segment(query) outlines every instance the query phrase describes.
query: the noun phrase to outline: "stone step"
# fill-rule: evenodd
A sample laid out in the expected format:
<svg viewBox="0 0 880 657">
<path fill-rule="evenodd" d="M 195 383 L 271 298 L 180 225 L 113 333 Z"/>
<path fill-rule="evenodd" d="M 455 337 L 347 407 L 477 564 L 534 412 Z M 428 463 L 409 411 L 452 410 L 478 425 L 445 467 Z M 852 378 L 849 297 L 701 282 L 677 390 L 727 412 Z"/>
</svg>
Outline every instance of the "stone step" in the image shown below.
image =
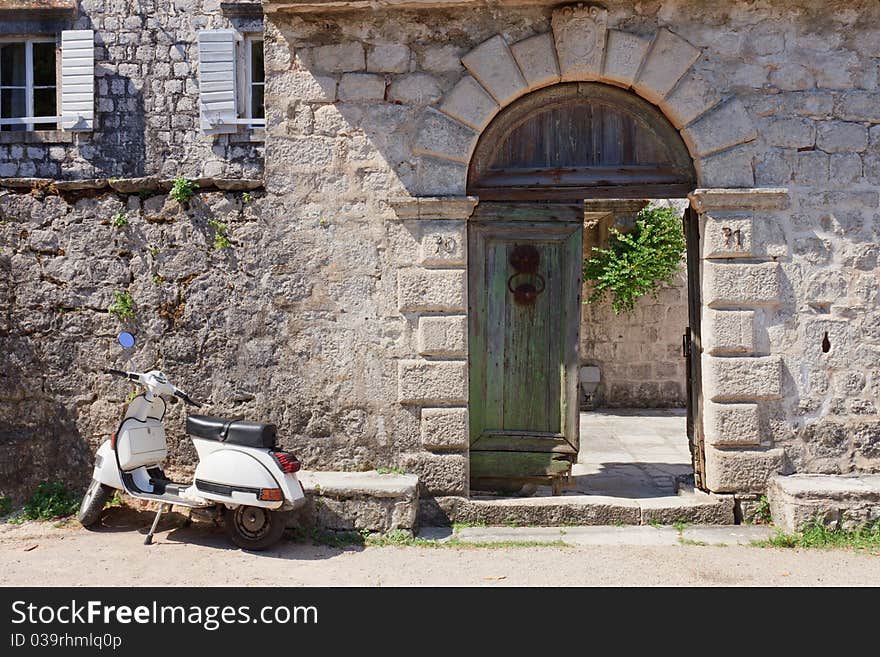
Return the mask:
<svg viewBox="0 0 880 657">
<path fill-rule="evenodd" d="M 424 528 L 419 534 L 420 538 L 442 542 L 453 540 L 463 543 L 475 544 L 498 543 L 561 543 L 574 546 L 663 546 L 686 544 L 694 544 L 716 546 L 749 545 L 756 541 L 767 540 L 775 533 L 775 529 L 765 526 L 729 525 L 689 525 L 679 530 L 673 527 L 629 526 L 526 527 L 482 527 L 444 528 Z"/>
<path fill-rule="evenodd" d="M 635 499 L 592 495 L 571 495 L 548 497 L 462 500 L 455 510 L 455 519 L 459 522 L 492 525 L 512 524 L 542 526 L 569 525 L 635 525 L 687 523 L 708 524 L 734 524 L 734 502 L 732 496 L 718 496 L 698 491 L 683 491 L 674 496 Z"/>
<path fill-rule="evenodd" d="M 298 476 L 306 495 L 306 504 L 295 513 L 294 524 L 305 528 L 338 531 L 366 530 L 373 532 L 385 532 L 396 529 L 413 531 L 416 527 L 419 500 L 417 476 L 402 474 L 381 474 L 376 471 L 357 472 L 317 471 L 301 471 Z"/>
<path fill-rule="evenodd" d="M 771 514 L 775 525 L 787 532 L 797 531 L 814 518 L 818 518 L 827 525 L 847 528 L 880 518 L 880 475 L 833 475 L 799 474 L 773 477 L 768 492 Z"/>
</svg>

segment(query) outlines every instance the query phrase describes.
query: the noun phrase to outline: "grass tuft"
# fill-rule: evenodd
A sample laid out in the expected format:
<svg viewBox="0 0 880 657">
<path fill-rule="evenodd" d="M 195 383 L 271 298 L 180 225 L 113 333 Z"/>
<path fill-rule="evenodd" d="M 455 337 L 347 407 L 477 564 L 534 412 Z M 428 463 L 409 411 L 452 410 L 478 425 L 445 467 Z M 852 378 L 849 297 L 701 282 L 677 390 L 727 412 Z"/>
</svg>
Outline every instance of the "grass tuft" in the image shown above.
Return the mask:
<svg viewBox="0 0 880 657">
<path fill-rule="evenodd" d="M 63 482 L 57 481 L 39 483 L 30 500 L 25 505 L 21 512 L 8 521 L 13 524 L 19 524 L 27 520 L 51 520 L 65 517 L 77 512 L 80 501 L 79 496 L 75 495 L 68 490 Z"/>
<path fill-rule="evenodd" d="M 880 519 L 865 523 L 853 528 L 847 529 L 840 527 L 829 527 L 817 517 L 805 525 L 802 531 L 790 534 L 779 531 L 772 537 L 764 541 L 757 541 L 752 544 L 761 547 L 820 549 L 842 548 L 873 552 L 880 552 Z"/>
</svg>

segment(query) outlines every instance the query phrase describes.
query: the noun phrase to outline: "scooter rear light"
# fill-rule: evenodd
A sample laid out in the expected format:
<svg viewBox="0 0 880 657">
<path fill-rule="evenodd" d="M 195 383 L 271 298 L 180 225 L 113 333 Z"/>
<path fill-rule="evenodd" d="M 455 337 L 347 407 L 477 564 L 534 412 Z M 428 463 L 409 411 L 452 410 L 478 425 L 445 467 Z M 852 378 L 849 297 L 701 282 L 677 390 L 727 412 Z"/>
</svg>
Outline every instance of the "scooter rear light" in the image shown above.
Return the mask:
<svg viewBox="0 0 880 657">
<path fill-rule="evenodd" d="M 300 470 L 301 466 L 301 463 L 294 454 L 284 451 L 272 451 L 271 454 L 273 458 L 283 472 L 288 473 L 294 473 Z"/>
<path fill-rule="evenodd" d="M 111 436 L 111 448 L 115 450 L 116 446 L 117 434 L 116 432 L 113 432 Z"/>
<path fill-rule="evenodd" d="M 283 501 L 283 491 L 279 488 L 264 488 L 259 491 L 258 499 L 262 501 Z"/>
</svg>

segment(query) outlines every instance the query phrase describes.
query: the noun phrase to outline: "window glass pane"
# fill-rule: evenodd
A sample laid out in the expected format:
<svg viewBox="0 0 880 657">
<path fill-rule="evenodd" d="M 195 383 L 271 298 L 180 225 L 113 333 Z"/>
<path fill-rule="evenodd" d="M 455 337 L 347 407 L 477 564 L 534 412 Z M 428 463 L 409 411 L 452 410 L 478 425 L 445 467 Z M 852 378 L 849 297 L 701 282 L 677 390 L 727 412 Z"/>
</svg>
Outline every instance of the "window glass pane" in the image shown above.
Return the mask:
<svg viewBox="0 0 880 657">
<path fill-rule="evenodd" d="M 34 76 L 34 86 L 56 86 L 56 70 L 55 65 L 56 49 L 54 43 L 34 43 L 33 48 Z"/>
<path fill-rule="evenodd" d="M 251 42 L 251 82 L 264 82 L 263 42 L 255 40 Z"/>
<path fill-rule="evenodd" d="M 34 89 L 34 116 L 56 116 L 57 112 L 56 97 L 56 89 Z"/>
<path fill-rule="evenodd" d="M 2 89 L 0 92 L 0 118 L 13 118 L 26 116 L 26 91 L 23 89 Z M 27 129 L 27 125 L 14 125 L 12 126 L 0 126 L 3 130 L 10 131 L 23 131 Z"/>
<path fill-rule="evenodd" d="M 15 43 L 13 44 L 3 44 L 0 48 L 0 86 L 24 86 L 26 83 L 26 64 L 25 43 Z"/>
<path fill-rule="evenodd" d="M 265 118 L 264 107 L 264 85 L 252 85 L 251 108 L 251 114 L 250 118 Z"/>
</svg>

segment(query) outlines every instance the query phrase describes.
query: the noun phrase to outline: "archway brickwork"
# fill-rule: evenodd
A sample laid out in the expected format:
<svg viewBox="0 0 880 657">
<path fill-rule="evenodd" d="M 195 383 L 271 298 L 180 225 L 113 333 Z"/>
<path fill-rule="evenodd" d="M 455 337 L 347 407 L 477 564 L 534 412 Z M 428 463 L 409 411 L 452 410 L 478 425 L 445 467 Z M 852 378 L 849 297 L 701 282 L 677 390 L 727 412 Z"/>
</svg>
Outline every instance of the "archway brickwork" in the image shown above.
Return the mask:
<svg viewBox="0 0 880 657">
<path fill-rule="evenodd" d="M 417 318 L 419 358 L 399 361 L 399 402 L 420 408 L 422 442 L 427 454 L 416 466 L 428 483 L 426 490 L 462 495 L 467 493 L 467 458 L 461 458 L 467 435 L 466 252 L 456 250 L 452 259 L 442 253 L 444 236 L 465 248 L 466 222 L 479 199 L 464 196 L 468 165 L 481 132 L 504 107 L 531 91 L 566 81 L 597 81 L 630 89 L 657 106 L 677 129 L 693 158 L 700 185 L 689 197 L 700 216 L 702 245 L 703 378 L 706 486 L 716 493 L 764 492 L 769 477 L 783 470 L 784 450 L 774 447 L 763 408 L 782 398 L 784 368 L 780 357 L 773 354 L 767 335 L 766 318 L 782 297 L 782 278 L 777 260 L 788 252 L 770 228 L 789 202 L 786 189 L 755 189 L 749 142 L 756 138 L 756 129 L 739 99 L 720 97 L 711 82 L 692 70 L 701 51 L 663 27 L 650 38 L 607 27 L 604 9 L 581 4 L 554 11 L 551 31 L 510 44 L 498 34 L 460 58 L 468 73 L 434 106 L 424 110 L 413 145 L 413 152 L 436 160 L 446 180 L 459 176 L 460 197 L 403 199 L 393 204 L 401 221 L 416 222 L 422 246 L 420 266 L 399 271 L 398 309 Z"/>
<path fill-rule="evenodd" d="M 750 154 L 744 145 L 756 139 L 757 132 L 746 110 L 738 98 L 721 98 L 712 82 L 693 70 L 701 51 L 668 29 L 660 28 L 651 39 L 607 27 L 604 8 L 580 4 L 554 11 L 551 31 L 510 44 L 499 34 L 485 41 L 460 59 L 468 73 L 434 106 L 424 111 L 413 145 L 413 152 L 460 165 L 462 192 L 468 164 L 481 132 L 501 109 L 528 92 L 564 81 L 599 81 L 629 89 L 658 106 L 680 132 L 693 158 L 702 187 L 753 187 L 754 179 Z"/>
</svg>

